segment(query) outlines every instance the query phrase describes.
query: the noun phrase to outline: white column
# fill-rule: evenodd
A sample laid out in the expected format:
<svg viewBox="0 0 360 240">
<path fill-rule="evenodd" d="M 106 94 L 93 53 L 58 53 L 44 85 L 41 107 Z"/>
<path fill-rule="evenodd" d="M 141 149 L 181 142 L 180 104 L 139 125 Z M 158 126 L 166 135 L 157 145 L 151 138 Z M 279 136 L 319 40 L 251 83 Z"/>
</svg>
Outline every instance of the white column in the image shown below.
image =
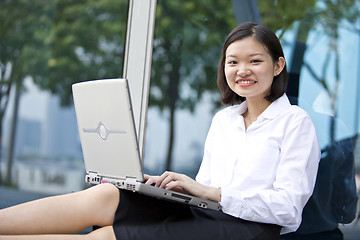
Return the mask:
<svg viewBox="0 0 360 240">
<path fill-rule="evenodd" d="M 129 81 L 131 95 L 134 114 L 136 129 L 138 137 L 140 152 L 141 156 L 143 156 L 144 143 L 145 139 L 146 124 L 150 79 L 152 55 L 153 41 L 156 7 L 156 0 L 129 0 L 129 11 L 127 31 L 124 61 L 123 77 Z"/>
</svg>

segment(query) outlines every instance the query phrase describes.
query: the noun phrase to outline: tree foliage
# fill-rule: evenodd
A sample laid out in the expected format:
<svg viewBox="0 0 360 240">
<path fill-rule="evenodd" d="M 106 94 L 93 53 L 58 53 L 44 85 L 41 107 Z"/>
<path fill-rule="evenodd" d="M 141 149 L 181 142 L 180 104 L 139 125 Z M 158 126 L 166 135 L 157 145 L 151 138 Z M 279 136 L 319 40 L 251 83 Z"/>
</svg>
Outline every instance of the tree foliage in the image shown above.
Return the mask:
<svg viewBox="0 0 360 240">
<path fill-rule="evenodd" d="M 128 5 L 127 0 L 81 0 L 77 1 L 63 0 L 1 0 L 0 8 L 0 129 L 11 88 L 15 82 L 21 83 L 26 76 L 30 76 L 37 85 L 60 96 L 63 104 L 71 103 L 71 85 L 76 82 L 93 79 L 121 77 Z M 217 98 L 216 75 L 218 60 L 223 41 L 231 29 L 236 26 L 233 7 L 231 1 L 208 0 L 158 0 L 152 66 L 150 97 L 150 107 L 156 107 L 169 114 L 169 149 L 167 155 L 167 169 L 171 168 L 172 154 L 176 120 L 175 114 L 178 109 L 193 111 L 206 91 Z M 336 29 L 343 18 L 353 23 L 359 16 L 358 0 L 304 0 L 285 1 L 281 0 L 257 0 L 262 22 L 282 35 L 294 26 L 294 22 L 299 21 L 308 24 L 304 35 L 305 40 L 313 24 L 321 25 L 329 36 L 336 36 Z"/>
<path fill-rule="evenodd" d="M 12 87 L 17 85 L 20 91 L 24 91 L 22 83 L 25 77 L 30 77 L 41 88 L 52 92 L 60 96 L 63 104 L 71 104 L 71 85 L 76 82 L 93 79 L 120 77 L 122 72 L 122 66 L 128 6 L 128 1 L 108 0 L 82 0 L 78 1 L 60 0 L 52 0 L 48 1 L 42 0 L 33 1 L 27 0 L 2 0 L 0 5 L 0 136 L 2 140 L 2 124 Z M 4 146 L 0 140 L 0 149 Z"/>
<path fill-rule="evenodd" d="M 258 0 L 257 2 L 262 19 L 263 23 L 269 27 L 274 31 L 280 31 L 279 38 L 282 38 L 283 34 L 287 31 L 293 27 L 294 22 L 301 20 L 306 17 L 314 11 L 314 7 L 317 0 L 291 0 L 293 1 L 277 0 L 270 1 L 266 0 Z"/>
<path fill-rule="evenodd" d="M 171 169 L 172 152 L 174 137 L 174 130 L 176 123 L 175 113 L 177 109 L 186 109 L 193 111 L 205 92 L 211 92 L 215 97 L 218 107 L 218 93 L 216 85 L 216 73 L 219 56 L 223 42 L 227 35 L 236 25 L 234 11 L 241 13 L 242 9 L 233 9 L 232 3 L 228 1 L 205 0 L 201 1 L 186 0 L 182 1 L 173 1 L 159 0 L 156 22 L 152 72 L 150 98 L 150 106 L 156 106 L 161 110 L 168 109 L 169 117 L 169 146 L 166 159 L 166 169 Z M 305 2 L 298 0 L 296 1 L 258 1 L 259 7 L 263 22 L 275 31 L 280 29 L 284 32 L 292 26 L 295 20 L 299 20 L 312 11 L 315 0 Z M 294 5 L 298 7 L 294 12 Z"/>
<path fill-rule="evenodd" d="M 230 4 L 222 1 L 209 0 L 203 1 L 174 1 L 158 0 L 153 57 L 153 68 L 151 82 L 151 90 L 150 105 L 158 107 L 162 110 L 169 107 L 173 107 L 181 109 L 185 108 L 193 111 L 196 105 L 197 101 L 201 98 L 203 93 L 209 90 L 211 91 L 216 88 L 216 68 L 221 47 L 224 39 L 229 32 L 236 24 L 234 18 L 226 17 L 234 14 Z"/>
<path fill-rule="evenodd" d="M 53 6 L 52 2 L 38 0 L 34 2 L 26 0 L 5 0 L 0 2 L 0 162 L 3 155 L 3 123 L 4 117 L 8 104 L 10 95 L 12 88 L 16 86 L 16 93 L 19 94 L 23 90 L 23 79 L 27 76 L 33 75 L 34 77 L 43 76 L 45 73 L 44 65 L 46 65 L 47 50 L 50 42 L 48 36 L 51 31 L 53 14 Z M 0 175 L 0 183 L 2 178 Z"/>
<path fill-rule="evenodd" d="M 235 19 L 229 16 L 233 16 L 233 11 L 230 3 L 226 1 L 208 0 L 199 1 L 187 0 L 179 0 L 175 1 L 159 0 L 157 4 L 157 9 L 153 56 L 152 69 L 150 99 L 150 106 L 156 106 L 162 111 L 166 109 L 169 114 L 169 133 L 168 143 L 169 145 L 166 160 L 166 169 L 171 169 L 172 152 L 175 133 L 174 132 L 176 121 L 175 111 L 179 109 L 186 109 L 193 111 L 204 93 L 208 91 L 212 92 L 216 90 L 216 75 L 218 59 L 223 41 L 231 29 L 236 26 Z"/>
<path fill-rule="evenodd" d="M 127 16 L 127 1 L 107 0 L 98 1 L 96 0 L 89 0 L 75 1 L 61 0 L 57 2 L 54 20 L 54 24 L 50 55 L 47 64 L 47 68 L 49 72 L 48 77 L 33 80 L 42 88 L 50 90 L 54 93 L 60 95 L 63 103 L 67 104 L 71 102 L 71 85 L 76 82 L 94 79 L 113 78 L 122 77 L 123 56 Z"/>
</svg>

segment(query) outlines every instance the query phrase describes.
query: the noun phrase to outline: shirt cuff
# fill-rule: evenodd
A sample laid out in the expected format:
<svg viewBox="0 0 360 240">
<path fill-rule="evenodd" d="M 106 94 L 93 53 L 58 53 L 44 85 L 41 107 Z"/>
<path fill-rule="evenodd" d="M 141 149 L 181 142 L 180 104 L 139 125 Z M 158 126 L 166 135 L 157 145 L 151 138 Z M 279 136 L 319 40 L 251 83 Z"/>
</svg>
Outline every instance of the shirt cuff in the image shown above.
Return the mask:
<svg viewBox="0 0 360 240">
<path fill-rule="evenodd" d="M 221 199 L 220 203 L 223 212 L 235 217 L 239 218 L 240 213 L 243 209 L 242 210 L 243 207 L 240 199 L 236 199 L 233 197 L 240 194 L 237 191 L 235 192 L 229 189 L 223 188 L 221 188 Z"/>
</svg>

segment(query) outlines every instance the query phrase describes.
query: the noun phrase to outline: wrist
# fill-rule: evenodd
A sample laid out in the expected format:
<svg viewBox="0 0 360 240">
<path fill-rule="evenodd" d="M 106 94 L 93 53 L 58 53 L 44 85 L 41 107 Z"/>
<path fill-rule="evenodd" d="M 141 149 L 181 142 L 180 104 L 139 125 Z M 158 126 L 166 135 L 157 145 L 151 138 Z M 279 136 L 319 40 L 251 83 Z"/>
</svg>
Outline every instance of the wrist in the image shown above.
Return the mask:
<svg viewBox="0 0 360 240">
<path fill-rule="evenodd" d="M 221 188 L 219 187 L 220 188 L 216 188 L 216 202 L 221 202 Z"/>
<path fill-rule="evenodd" d="M 220 202 L 221 200 L 221 188 L 212 187 L 208 187 L 210 188 L 210 191 L 208 191 L 209 193 L 208 200 L 213 200 L 211 201 Z"/>
</svg>

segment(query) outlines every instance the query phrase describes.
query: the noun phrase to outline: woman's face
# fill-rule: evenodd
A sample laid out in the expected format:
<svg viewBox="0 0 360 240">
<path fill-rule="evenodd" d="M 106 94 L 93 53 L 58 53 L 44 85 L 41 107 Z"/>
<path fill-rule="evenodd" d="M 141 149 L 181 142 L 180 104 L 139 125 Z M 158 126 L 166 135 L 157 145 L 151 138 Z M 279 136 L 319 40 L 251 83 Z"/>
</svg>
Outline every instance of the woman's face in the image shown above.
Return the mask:
<svg viewBox="0 0 360 240">
<path fill-rule="evenodd" d="M 230 88 L 233 91 L 240 96 L 244 97 L 248 100 L 253 99 L 264 99 L 269 93 L 273 80 L 274 76 L 278 75 L 283 69 L 285 62 L 284 58 L 280 57 L 278 62 L 273 62 L 272 58 L 264 47 L 258 41 L 251 37 L 248 37 L 241 40 L 237 40 L 229 45 L 226 51 L 225 60 L 225 66 L 224 70 L 227 82 Z"/>
</svg>

